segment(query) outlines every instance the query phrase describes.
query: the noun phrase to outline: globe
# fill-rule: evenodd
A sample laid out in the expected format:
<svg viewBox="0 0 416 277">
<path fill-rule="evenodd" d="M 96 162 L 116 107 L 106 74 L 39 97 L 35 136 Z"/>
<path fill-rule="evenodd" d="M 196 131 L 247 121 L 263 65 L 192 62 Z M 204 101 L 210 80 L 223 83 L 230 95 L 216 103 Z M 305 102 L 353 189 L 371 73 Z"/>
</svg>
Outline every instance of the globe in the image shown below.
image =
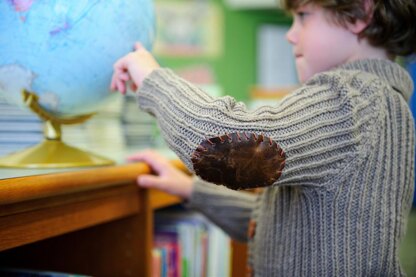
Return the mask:
<svg viewBox="0 0 416 277">
<path fill-rule="evenodd" d="M 35 95 L 38 108 L 57 118 L 65 118 L 88 114 L 95 112 L 115 95 L 109 88 L 114 62 L 128 52 L 133 50 L 134 43 L 139 40 L 146 48 L 150 48 L 154 37 L 155 23 L 153 3 L 148 0 L 103 1 L 93 0 L 46 0 L 42 1 L 28 0 L 0 0 L 0 94 L 9 102 L 24 107 L 22 91 L 28 91 Z"/>
<path fill-rule="evenodd" d="M 93 112 L 110 96 L 109 86 L 113 63 L 124 54 L 132 50 L 135 41 L 140 41 L 149 49 L 154 36 L 154 19 L 152 2 L 147 0 L 106 1 L 90 0 L 50 0 L 46 1 L 24 0 L 0 1 L 0 93 L 12 102 L 21 105 L 22 101 L 21 90 L 25 89 L 35 92 L 39 98 L 39 103 L 42 107 L 55 114 L 62 115 L 75 115 Z"/>
</svg>

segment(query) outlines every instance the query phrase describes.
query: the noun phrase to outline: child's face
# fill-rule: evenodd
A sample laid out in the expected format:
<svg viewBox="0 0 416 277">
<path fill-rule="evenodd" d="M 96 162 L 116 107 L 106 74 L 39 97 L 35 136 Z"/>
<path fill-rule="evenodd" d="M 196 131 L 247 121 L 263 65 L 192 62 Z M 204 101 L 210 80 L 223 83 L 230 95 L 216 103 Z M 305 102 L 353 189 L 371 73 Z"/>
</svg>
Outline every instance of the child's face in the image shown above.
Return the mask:
<svg viewBox="0 0 416 277">
<path fill-rule="evenodd" d="M 325 71 L 349 61 L 354 58 L 358 39 L 357 35 L 344 27 L 329 20 L 331 14 L 319 6 L 308 4 L 299 8 L 294 11 L 294 20 L 292 25 L 286 36 L 288 40 L 293 46 L 296 62 L 296 66 L 299 80 L 303 83 L 317 73 Z"/>
</svg>

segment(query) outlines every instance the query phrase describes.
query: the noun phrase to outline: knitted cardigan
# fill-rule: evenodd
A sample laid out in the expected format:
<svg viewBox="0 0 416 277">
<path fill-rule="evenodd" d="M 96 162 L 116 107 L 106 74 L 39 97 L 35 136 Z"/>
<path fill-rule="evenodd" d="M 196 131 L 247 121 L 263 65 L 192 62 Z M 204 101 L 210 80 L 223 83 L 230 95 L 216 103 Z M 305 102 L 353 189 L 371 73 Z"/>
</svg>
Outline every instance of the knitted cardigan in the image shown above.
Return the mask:
<svg viewBox="0 0 416 277">
<path fill-rule="evenodd" d="M 146 78 L 138 94 L 139 106 L 155 116 L 163 136 L 170 147 L 192 171 L 191 155 L 197 146 L 206 138 L 234 132 L 252 132 L 269 136 L 280 145 L 286 154 L 286 165 L 280 178 L 271 186 L 258 195 L 228 189 L 194 178 L 194 188 L 187 205 L 201 211 L 233 238 L 249 242 L 249 263 L 255 276 L 404 276 L 399 260 L 399 244 L 404 235 L 414 187 L 414 122 L 407 103 L 413 88 L 412 81 L 406 71 L 395 63 L 385 60 L 362 60 L 349 63 L 316 75 L 301 87 L 276 105 L 262 107 L 253 111 L 247 110 L 244 104 L 229 97 L 213 98 L 195 86 L 176 76 L 169 69 L 158 69 Z"/>
</svg>

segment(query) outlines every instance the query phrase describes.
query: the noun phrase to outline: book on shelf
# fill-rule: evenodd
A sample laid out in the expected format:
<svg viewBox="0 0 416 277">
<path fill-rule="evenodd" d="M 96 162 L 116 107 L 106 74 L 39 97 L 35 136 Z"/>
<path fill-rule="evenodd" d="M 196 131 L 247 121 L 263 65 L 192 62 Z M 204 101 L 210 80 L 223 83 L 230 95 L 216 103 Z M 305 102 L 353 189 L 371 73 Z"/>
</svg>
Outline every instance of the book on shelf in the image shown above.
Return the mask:
<svg viewBox="0 0 416 277">
<path fill-rule="evenodd" d="M 230 270 L 230 239 L 224 232 L 199 213 L 189 211 L 177 210 L 169 210 L 156 213 L 155 222 L 154 249 L 153 256 L 154 272 L 158 272 L 160 276 L 175 277 L 179 276 L 184 277 L 193 276 L 197 277 L 214 276 L 229 276 Z"/>
<path fill-rule="evenodd" d="M 167 232 L 160 231 L 155 234 L 154 241 L 154 251 L 160 252 L 156 255 L 160 257 L 160 264 L 156 265 L 161 273 L 160 277 L 161 276 L 181 276 L 181 254 L 182 256 L 181 248 L 179 244 L 178 232 Z"/>
</svg>

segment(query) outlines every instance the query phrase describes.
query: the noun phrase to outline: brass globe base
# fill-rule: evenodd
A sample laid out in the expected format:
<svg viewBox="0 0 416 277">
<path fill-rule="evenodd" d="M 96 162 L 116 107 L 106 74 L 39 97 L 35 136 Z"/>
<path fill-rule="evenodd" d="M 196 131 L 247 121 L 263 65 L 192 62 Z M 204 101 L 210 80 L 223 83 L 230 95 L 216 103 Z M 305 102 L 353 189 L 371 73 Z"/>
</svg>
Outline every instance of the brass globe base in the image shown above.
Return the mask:
<svg viewBox="0 0 416 277">
<path fill-rule="evenodd" d="M 65 144 L 61 139 L 61 125 L 66 124 L 75 124 L 83 122 L 91 117 L 93 114 L 82 115 L 73 117 L 61 118 L 55 116 L 40 107 L 38 103 L 38 97 L 35 93 L 24 90 L 22 93 L 24 103 L 45 122 L 44 135 L 44 141 L 34 146 L 21 151 L 10 154 L 4 157 L 0 157 L 0 167 L 17 168 L 61 168 L 78 167 L 101 166 L 114 164 L 114 161 L 108 159 Z"/>
<path fill-rule="evenodd" d="M 60 168 L 79 167 L 98 166 L 111 165 L 115 163 L 113 161 L 95 154 L 90 153 L 68 145 L 59 140 L 45 140 L 39 144 L 18 152 L 16 152 L 0 158 L 0 167 L 17 168 Z"/>
</svg>

